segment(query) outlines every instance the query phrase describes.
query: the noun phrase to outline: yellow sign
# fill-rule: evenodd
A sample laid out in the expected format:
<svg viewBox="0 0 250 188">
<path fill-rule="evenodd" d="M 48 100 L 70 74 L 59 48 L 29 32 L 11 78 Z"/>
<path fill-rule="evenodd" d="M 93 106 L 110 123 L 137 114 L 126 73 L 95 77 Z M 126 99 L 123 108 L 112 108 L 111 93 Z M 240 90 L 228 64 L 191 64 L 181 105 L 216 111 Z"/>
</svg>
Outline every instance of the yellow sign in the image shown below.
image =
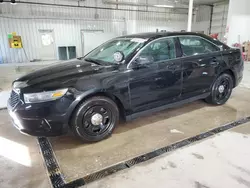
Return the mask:
<svg viewBox="0 0 250 188">
<path fill-rule="evenodd" d="M 12 38 L 9 38 L 10 49 L 11 48 L 22 48 L 22 45 L 21 36 L 16 36 L 14 34 Z"/>
</svg>

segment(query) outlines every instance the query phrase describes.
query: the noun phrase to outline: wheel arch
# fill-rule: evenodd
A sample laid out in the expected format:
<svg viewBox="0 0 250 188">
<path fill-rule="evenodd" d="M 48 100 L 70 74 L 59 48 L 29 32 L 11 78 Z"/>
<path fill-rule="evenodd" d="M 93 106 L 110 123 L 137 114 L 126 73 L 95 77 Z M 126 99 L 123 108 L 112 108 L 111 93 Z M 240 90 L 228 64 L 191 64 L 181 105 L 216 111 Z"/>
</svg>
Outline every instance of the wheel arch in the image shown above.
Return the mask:
<svg viewBox="0 0 250 188">
<path fill-rule="evenodd" d="M 219 76 L 225 73 L 226 73 L 232 76 L 233 82 L 233 87 L 237 86 L 236 85 L 236 77 L 234 72 L 230 69 L 227 69 L 223 71 Z"/>
<path fill-rule="evenodd" d="M 105 91 L 101 90 L 94 90 L 94 91 L 86 93 L 78 97 L 77 102 L 75 102 L 71 108 L 68 113 L 68 121 L 67 119 L 69 126 L 72 119 L 73 115 L 79 106 L 86 100 L 92 97 L 97 96 L 101 96 L 106 97 L 114 101 L 116 104 L 119 110 L 120 117 L 123 121 L 125 118 L 125 109 L 123 104 L 121 100 L 115 95 Z"/>
</svg>

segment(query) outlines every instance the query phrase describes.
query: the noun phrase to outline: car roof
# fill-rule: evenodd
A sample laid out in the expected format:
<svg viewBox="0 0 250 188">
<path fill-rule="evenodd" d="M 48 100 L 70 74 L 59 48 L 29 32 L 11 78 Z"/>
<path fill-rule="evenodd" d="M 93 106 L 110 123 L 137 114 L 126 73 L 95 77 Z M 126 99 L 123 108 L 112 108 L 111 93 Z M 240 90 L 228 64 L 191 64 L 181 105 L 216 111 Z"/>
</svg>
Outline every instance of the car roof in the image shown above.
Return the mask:
<svg viewBox="0 0 250 188">
<path fill-rule="evenodd" d="M 220 45 L 227 46 L 221 42 L 220 41 L 209 36 L 201 33 L 195 32 L 183 32 L 177 31 L 179 32 L 173 31 L 175 32 L 154 32 L 142 33 L 127 35 L 119 37 L 117 38 L 140 38 L 150 40 L 148 41 L 163 37 L 172 36 L 183 36 L 188 35 L 199 36 L 204 38 L 208 40 L 217 45 Z"/>
<path fill-rule="evenodd" d="M 195 32 L 150 32 L 146 33 L 142 33 L 127 35 L 121 37 L 126 38 L 138 38 L 149 39 L 153 39 L 162 37 L 171 36 L 188 35 L 193 35 L 197 36 L 208 37 L 207 35 Z"/>
</svg>

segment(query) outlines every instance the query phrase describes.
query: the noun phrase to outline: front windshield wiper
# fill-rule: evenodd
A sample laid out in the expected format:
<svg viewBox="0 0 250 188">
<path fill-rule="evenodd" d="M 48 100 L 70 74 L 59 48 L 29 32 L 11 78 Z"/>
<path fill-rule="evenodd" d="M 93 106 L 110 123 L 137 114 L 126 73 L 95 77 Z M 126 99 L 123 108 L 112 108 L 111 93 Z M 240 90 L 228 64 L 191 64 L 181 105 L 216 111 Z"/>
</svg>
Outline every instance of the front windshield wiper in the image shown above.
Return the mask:
<svg viewBox="0 0 250 188">
<path fill-rule="evenodd" d="M 98 65 L 101 65 L 101 63 L 100 63 L 96 60 L 89 58 L 87 58 L 83 60 L 94 63 Z"/>
</svg>

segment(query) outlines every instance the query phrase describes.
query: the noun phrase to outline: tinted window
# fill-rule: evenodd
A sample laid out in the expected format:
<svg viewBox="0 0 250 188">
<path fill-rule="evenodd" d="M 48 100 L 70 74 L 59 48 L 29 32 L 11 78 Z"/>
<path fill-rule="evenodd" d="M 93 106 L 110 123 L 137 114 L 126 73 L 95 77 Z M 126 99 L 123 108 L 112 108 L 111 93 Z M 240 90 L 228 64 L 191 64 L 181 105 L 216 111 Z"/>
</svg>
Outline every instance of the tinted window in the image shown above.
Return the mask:
<svg viewBox="0 0 250 188">
<path fill-rule="evenodd" d="M 198 37 L 179 37 L 180 41 L 184 56 L 198 55 L 200 54 L 209 53 L 217 51 L 219 51 L 219 48 L 214 45 L 208 41 L 202 38 Z"/>
<path fill-rule="evenodd" d="M 157 40 L 151 43 L 147 46 L 140 52 L 139 57 L 146 57 L 146 58 L 151 60 L 151 62 L 156 62 L 160 61 L 173 59 L 176 58 L 176 54 L 174 38 L 165 38 L 167 39 L 163 39 Z"/>
</svg>

